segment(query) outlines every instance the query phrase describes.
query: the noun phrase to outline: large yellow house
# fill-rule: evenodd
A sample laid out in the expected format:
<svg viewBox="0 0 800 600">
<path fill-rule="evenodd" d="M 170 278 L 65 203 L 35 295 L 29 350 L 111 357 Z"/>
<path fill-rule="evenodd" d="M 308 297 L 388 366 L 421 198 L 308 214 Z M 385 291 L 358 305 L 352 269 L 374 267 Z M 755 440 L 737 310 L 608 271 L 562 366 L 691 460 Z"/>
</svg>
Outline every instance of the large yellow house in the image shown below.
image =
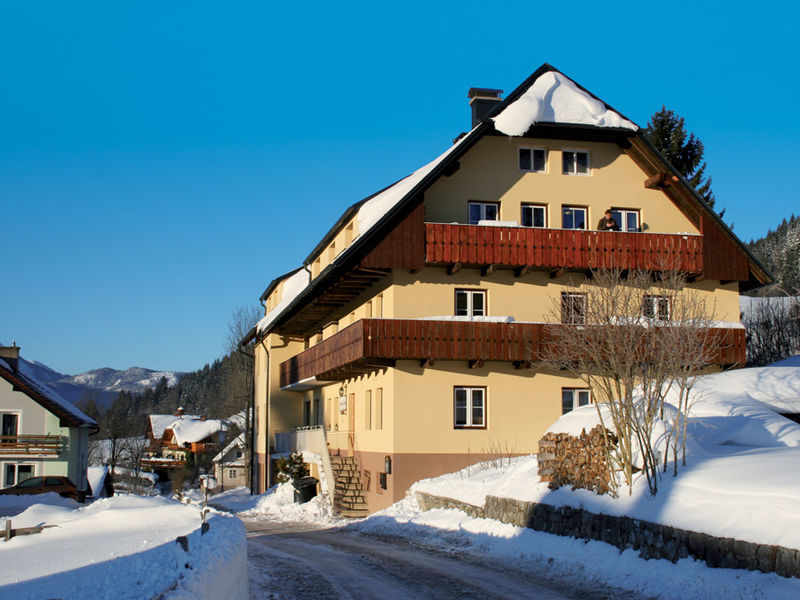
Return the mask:
<svg viewBox="0 0 800 600">
<path fill-rule="evenodd" d="M 255 341 L 255 488 L 262 492 L 272 481 L 270 454 L 303 448 L 320 456 L 319 474 L 336 488 L 338 506 L 348 514 L 378 510 L 401 498 L 413 481 L 455 470 L 499 452 L 513 454 L 536 452 L 541 433 L 565 411 L 590 401 L 580 381 L 560 372 L 548 372 L 537 363 L 536 344 L 555 305 L 567 307 L 567 320 L 580 314 L 580 288 L 592 285 L 590 270 L 605 267 L 658 270 L 667 264 L 691 275 L 691 286 L 714 302 L 717 320 L 730 323 L 715 361 L 721 366 L 744 363 L 744 333 L 739 324 L 739 292 L 767 283 L 771 277 L 688 184 L 647 141 L 637 125 L 546 63 L 503 100 L 500 90 L 471 89 L 472 129 L 452 143 L 441 156 L 407 177 L 348 208 L 298 269 L 273 280 L 261 297 L 266 315 L 242 342 Z M 598 231 L 596 225 L 610 207 L 620 231 Z M 669 309 L 654 299 L 651 314 Z"/>
</svg>

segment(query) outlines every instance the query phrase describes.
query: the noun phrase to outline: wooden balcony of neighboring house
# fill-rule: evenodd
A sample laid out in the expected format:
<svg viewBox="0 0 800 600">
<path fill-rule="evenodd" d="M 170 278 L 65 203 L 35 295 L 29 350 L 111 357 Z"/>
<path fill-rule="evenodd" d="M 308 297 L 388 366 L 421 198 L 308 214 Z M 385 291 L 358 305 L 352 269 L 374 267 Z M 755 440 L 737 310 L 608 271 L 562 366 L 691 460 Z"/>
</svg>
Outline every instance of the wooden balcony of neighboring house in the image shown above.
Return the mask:
<svg viewBox="0 0 800 600">
<path fill-rule="evenodd" d="M 704 251 L 703 236 L 691 234 L 673 234 L 554 229 L 501 226 L 480 226 L 457 224 L 425 223 L 425 264 L 444 265 L 451 269 L 463 267 L 482 267 L 515 268 L 520 275 L 528 270 L 549 270 L 554 273 L 562 269 L 583 270 L 607 268 L 654 270 L 676 270 L 690 274 L 702 274 L 704 266 Z"/>
<path fill-rule="evenodd" d="M 14 436 L 0 436 L 0 455 L 18 455 L 22 454 L 31 455 L 58 455 L 64 447 L 63 436 L 55 435 L 36 435 L 22 434 Z"/>
<path fill-rule="evenodd" d="M 150 469 L 175 469 L 182 468 L 185 464 L 185 460 L 176 458 L 154 457 L 146 457 L 141 460 L 141 468 Z"/>
<path fill-rule="evenodd" d="M 220 448 L 219 444 L 215 442 L 194 442 L 190 444 L 190 451 L 195 454 L 201 454 L 205 453 L 218 452 Z"/>
<path fill-rule="evenodd" d="M 280 364 L 280 387 L 297 390 L 307 382 L 339 381 L 396 365 L 396 360 L 419 360 L 421 365 L 430 365 L 437 360 L 464 361 L 471 367 L 478 367 L 489 361 L 501 361 L 511 363 L 516 367 L 528 367 L 541 360 L 541 348 L 551 337 L 553 328 L 566 327 L 570 325 L 540 323 L 397 319 L 362 319 Z M 745 331 L 740 328 L 719 328 L 709 330 L 714 354 L 710 362 L 721 365 L 745 364 Z"/>
</svg>

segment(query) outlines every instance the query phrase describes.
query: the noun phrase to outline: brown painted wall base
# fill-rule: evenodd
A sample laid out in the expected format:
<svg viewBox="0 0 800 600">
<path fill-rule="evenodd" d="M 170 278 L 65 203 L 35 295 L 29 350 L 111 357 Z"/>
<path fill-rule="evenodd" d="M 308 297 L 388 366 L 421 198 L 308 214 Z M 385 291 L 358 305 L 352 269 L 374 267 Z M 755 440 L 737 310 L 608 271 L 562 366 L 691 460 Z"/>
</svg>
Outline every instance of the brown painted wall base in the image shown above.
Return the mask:
<svg viewBox="0 0 800 600">
<path fill-rule="evenodd" d="M 554 506 L 487 495 L 483 508 L 453 499 L 417 492 L 416 497 L 422 509 L 449 508 L 461 510 L 473 517 L 494 519 L 502 522 L 558 535 L 603 541 L 623 550 L 630 548 L 638 551 L 644 559 L 661 558 L 675 562 L 681 558 L 691 557 L 704 562 L 710 567 L 755 570 L 767 573 L 773 572 L 785 577 L 800 577 L 800 551 L 780 546 L 763 545 L 730 538 L 720 538 L 699 532 L 689 531 L 627 517 L 592 513 L 581 509 Z"/>
<path fill-rule="evenodd" d="M 364 496 L 370 513 L 383 509 L 404 498 L 411 485 L 419 480 L 457 471 L 474 464 L 491 460 L 503 460 L 496 454 L 466 454 L 458 453 L 448 454 L 428 453 L 424 454 L 363 452 L 355 451 L 355 458 L 362 473 L 362 483 L 364 487 Z M 391 459 L 392 473 L 386 476 L 387 490 L 380 489 L 380 474 L 385 472 L 386 456 Z M 368 478 L 364 472 L 370 473 Z"/>
</svg>

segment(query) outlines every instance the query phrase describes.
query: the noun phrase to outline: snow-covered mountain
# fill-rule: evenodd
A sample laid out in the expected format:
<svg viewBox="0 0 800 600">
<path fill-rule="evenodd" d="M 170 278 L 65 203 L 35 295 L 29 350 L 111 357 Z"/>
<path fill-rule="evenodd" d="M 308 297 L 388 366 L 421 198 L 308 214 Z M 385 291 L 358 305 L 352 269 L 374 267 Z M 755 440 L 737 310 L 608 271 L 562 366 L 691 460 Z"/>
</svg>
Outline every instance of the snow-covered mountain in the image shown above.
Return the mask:
<svg viewBox="0 0 800 600">
<path fill-rule="evenodd" d="M 185 373 L 179 372 L 159 371 L 138 367 L 132 367 L 123 371 L 109 368 L 101 368 L 74 375 L 60 373 L 37 361 L 29 361 L 20 356 L 20 368 L 26 374 L 53 388 L 63 397 L 74 403 L 91 396 L 99 405 L 110 406 L 119 391 L 142 392 L 149 388 L 156 387 L 163 377 L 169 386 L 175 385 Z"/>
<path fill-rule="evenodd" d="M 169 386 L 175 385 L 183 373 L 164 371 L 156 371 L 139 367 L 134 367 L 121 371 L 105 367 L 89 371 L 62 379 L 61 381 L 101 390 L 117 392 L 122 391 L 141 392 L 158 385 L 163 377 Z"/>
</svg>

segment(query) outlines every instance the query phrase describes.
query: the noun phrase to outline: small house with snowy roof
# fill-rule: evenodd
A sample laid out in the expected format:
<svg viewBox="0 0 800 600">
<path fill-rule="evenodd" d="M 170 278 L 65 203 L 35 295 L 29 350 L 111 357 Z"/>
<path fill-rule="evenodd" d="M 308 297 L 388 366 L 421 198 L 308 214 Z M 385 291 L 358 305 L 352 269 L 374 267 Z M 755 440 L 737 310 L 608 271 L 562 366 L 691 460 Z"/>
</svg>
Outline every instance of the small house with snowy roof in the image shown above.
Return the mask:
<svg viewBox="0 0 800 600">
<path fill-rule="evenodd" d="M 183 407 L 178 409 L 171 415 L 157 414 L 149 415 L 147 429 L 148 444 L 142 464 L 144 468 L 155 470 L 165 470 L 182 468 L 189 459 L 196 460 L 199 456 L 216 454 L 223 443 L 228 426 L 224 420 L 216 419 L 207 419 L 203 416 L 185 414 Z"/>
<path fill-rule="evenodd" d="M 97 423 L 45 384 L 35 378 L 26 368 L 26 364 L 20 359 L 18 346 L 0 346 L 0 488 L 14 486 L 30 478 L 50 475 L 67 477 L 76 485 L 80 498 L 91 493 L 87 479 L 89 435 L 99 430 Z"/>
<path fill-rule="evenodd" d="M 716 330 L 712 361 L 716 368 L 745 363 L 745 332 L 740 323 L 739 294 L 770 282 L 772 277 L 680 173 L 663 158 L 637 124 L 555 68 L 545 63 L 506 97 L 498 89 L 470 88 L 471 129 L 445 145 L 444 153 L 411 174 L 349 207 L 296 269 L 273 280 L 261 296 L 265 315 L 241 342 L 255 345 L 255 479 L 258 492 L 274 483 L 271 454 L 290 448 L 323 455 L 321 465 L 331 464 L 336 486 L 335 503 L 349 515 L 382 509 L 402 497 L 413 482 L 503 454 L 535 453 L 542 434 L 562 413 L 589 402 L 592 394 L 578 377 L 545 369 L 536 348 L 548 330 L 580 324 L 596 269 L 647 270 L 656 282 L 664 270 L 688 274 L 689 287 L 715 308 L 714 318 L 724 325 Z M 642 318 L 669 319 L 669 301 L 656 286 L 642 299 Z M 616 225 L 605 232 L 595 225 L 609 209 Z"/>
<path fill-rule="evenodd" d="M 220 491 L 249 485 L 248 470 L 249 459 L 244 432 L 237 436 L 213 458 L 215 477 L 220 487 Z"/>
</svg>

